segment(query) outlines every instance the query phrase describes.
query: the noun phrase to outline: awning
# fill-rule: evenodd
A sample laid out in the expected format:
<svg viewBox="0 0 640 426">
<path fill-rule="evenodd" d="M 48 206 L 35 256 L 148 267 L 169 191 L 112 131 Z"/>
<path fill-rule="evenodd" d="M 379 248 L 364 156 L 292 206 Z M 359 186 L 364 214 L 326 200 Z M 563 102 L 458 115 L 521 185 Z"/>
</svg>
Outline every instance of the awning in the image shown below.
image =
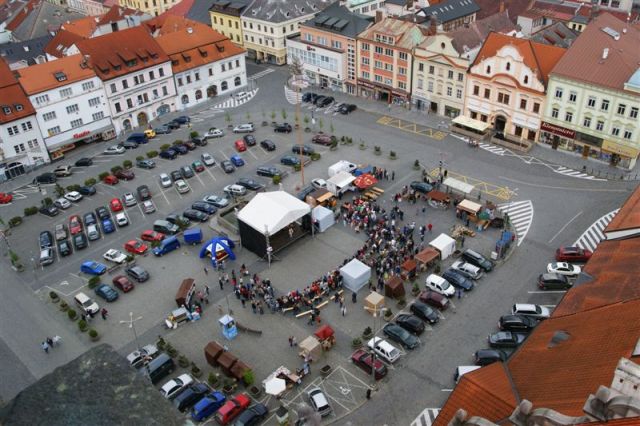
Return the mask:
<svg viewBox="0 0 640 426">
<path fill-rule="evenodd" d="M 468 194 L 473 190 L 474 186 L 456 179 L 452 178 L 446 178 L 443 183 L 445 185 L 451 188 L 459 191 L 465 193 L 463 194 Z"/>
<path fill-rule="evenodd" d="M 435 190 L 433 190 L 426 194 L 427 198 L 432 200 L 444 202 L 448 202 L 451 200 L 450 199 L 449 195 L 443 192 Z"/>
<path fill-rule="evenodd" d="M 357 177 L 354 181 L 354 185 L 360 189 L 364 189 L 368 188 L 372 186 L 378 182 L 376 178 L 372 175 L 368 173 L 366 173 Z"/>
<path fill-rule="evenodd" d="M 415 259 L 420 262 L 424 264 L 426 264 L 436 259 L 440 256 L 440 254 L 435 248 L 429 247 L 424 249 L 416 255 L 415 254 Z"/>
<path fill-rule="evenodd" d="M 477 214 L 482 208 L 483 207 L 479 204 L 466 199 L 462 201 L 457 205 L 457 209 L 465 210 L 466 211 L 473 214 Z"/>
<path fill-rule="evenodd" d="M 459 116 L 452 120 L 452 123 L 461 126 L 466 127 L 482 132 L 486 131 L 490 127 L 489 123 L 484 122 L 467 117 L 463 115 L 459 115 Z"/>
</svg>

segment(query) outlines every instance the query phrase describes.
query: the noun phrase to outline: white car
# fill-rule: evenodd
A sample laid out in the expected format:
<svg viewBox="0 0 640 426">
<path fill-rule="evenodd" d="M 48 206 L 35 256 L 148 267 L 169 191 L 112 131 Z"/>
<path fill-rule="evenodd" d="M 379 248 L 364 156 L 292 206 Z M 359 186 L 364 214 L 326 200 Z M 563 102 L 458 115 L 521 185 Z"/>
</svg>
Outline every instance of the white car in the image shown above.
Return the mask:
<svg viewBox="0 0 640 426">
<path fill-rule="evenodd" d="M 470 279 L 477 280 L 483 276 L 483 272 L 480 268 L 467 262 L 461 261 L 457 261 L 452 264 L 452 268 L 458 271 L 463 275 Z"/>
<path fill-rule="evenodd" d="M 210 154 L 205 152 L 201 154 L 201 159 L 204 164 L 208 167 L 214 166 L 216 163 L 214 157 Z"/>
<path fill-rule="evenodd" d="M 137 201 L 133 193 L 129 192 L 128 192 L 123 195 L 123 202 L 125 205 L 125 206 L 129 207 L 133 206 L 137 204 Z"/>
<path fill-rule="evenodd" d="M 62 197 L 54 201 L 55 206 L 61 209 L 66 209 L 71 207 L 72 205 L 66 198 Z"/>
<path fill-rule="evenodd" d="M 332 413 L 332 409 L 325 395 L 321 389 L 317 387 L 313 387 L 306 392 L 307 398 L 313 410 L 317 412 L 322 417 L 328 416 Z"/>
<path fill-rule="evenodd" d="M 247 193 L 247 189 L 243 186 L 236 184 L 232 184 L 224 187 L 224 192 L 232 196 L 242 196 L 246 194 Z"/>
<path fill-rule="evenodd" d="M 150 344 L 151 345 L 146 345 L 138 350 L 132 352 L 126 356 L 127 361 L 135 368 L 139 368 L 146 364 L 158 354 L 159 352 L 158 348 L 154 345 Z"/>
<path fill-rule="evenodd" d="M 117 155 L 122 154 L 127 150 L 122 146 L 115 145 L 107 148 L 103 153 L 103 154 L 108 155 Z"/>
<path fill-rule="evenodd" d="M 177 191 L 182 194 L 190 191 L 190 188 L 184 180 L 180 179 L 178 180 L 176 180 L 174 184 Z"/>
<path fill-rule="evenodd" d="M 393 363 L 399 359 L 402 353 L 396 347 L 392 345 L 388 342 L 378 337 L 373 337 L 367 344 L 370 349 L 374 350 L 377 355 L 381 358 L 390 363 Z"/>
<path fill-rule="evenodd" d="M 565 262 L 554 262 L 548 264 L 547 269 L 547 273 L 555 273 L 571 277 L 578 276 L 581 272 L 581 267 Z"/>
<path fill-rule="evenodd" d="M 159 176 L 160 184 L 163 188 L 166 188 L 171 187 L 172 183 L 172 181 L 169 175 L 165 173 L 161 173 Z"/>
<path fill-rule="evenodd" d="M 152 200 L 147 200 L 143 202 L 142 207 L 143 210 L 145 214 L 150 214 L 155 212 L 156 210 L 156 208 Z"/>
<path fill-rule="evenodd" d="M 250 133 L 254 131 L 254 127 L 252 123 L 244 123 L 246 124 L 241 124 L 233 128 L 233 133 Z"/>
<path fill-rule="evenodd" d="M 160 392 L 165 398 L 170 400 L 174 398 L 181 390 L 193 383 L 193 378 L 188 374 L 183 374 L 178 377 L 170 380 L 163 385 L 162 386 Z"/>
<path fill-rule="evenodd" d="M 125 262 L 127 258 L 127 255 L 126 255 L 120 251 L 115 249 L 109 249 L 108 251 L 104 253 L 103 258 L 109 261 L 119 264 L 121 264 Z"/>
<path fill-rule="evenodd" d="M 79 192 L 75 191 L 72 191 L 65 194 L 64 193 L 64 198 L 72 202 L 76 202 L 81 200 L 84 197 Z"/>
<path fill-rule="evenodd" d="M 311 183 L 314 188 L 319 189 L 325 189 L 327 185 L 327 184 L 326 180 L 319 178 L 315 178 L 317 179 L 313 179 Z"/>
<path fill-rule="evenodd" d="M 426 279 L 426 287 L 436 292 L 446 296 L 453 296 L 455 293 L 455 288 L 446 280 L 442 277 L 438 275 L 434 274 L 430 274 Z"/>
<path fill-rule="evenodd" d="M 121 212 L 115 215 L 115 220 L 118 226 L 121 227 L 127 226 L 129 223 L 128 219 L 125 213 L 123 212 Z"/>
<path fill-rule="evenodd" d="M 206 140 L 210 138 L 216 138 L 223 137 L 225 134 L 223 130 L 213 127 L 211 128 L 210 128 L 208 132 L 205 133 L 204 138 Z"/>
</svg>

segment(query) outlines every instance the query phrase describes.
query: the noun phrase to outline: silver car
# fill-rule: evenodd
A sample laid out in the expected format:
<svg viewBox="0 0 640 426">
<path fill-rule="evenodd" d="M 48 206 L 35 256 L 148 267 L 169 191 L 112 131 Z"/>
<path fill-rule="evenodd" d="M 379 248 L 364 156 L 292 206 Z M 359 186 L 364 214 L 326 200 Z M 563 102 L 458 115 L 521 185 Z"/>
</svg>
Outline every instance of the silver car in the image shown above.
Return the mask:
<svg viewBox="0 0 640 426">
<path fill-rule="evenodd" d="M 308 400 L 313 409 L 317 412 L 323 417 L 330 415 L 332 413 L 332 409 L 325 395 L 321 389 L 317 387 L 313 387 L 307 391 L 306 394 Z"/>
<path fill-rule="evenodd" d="M 251 123 L 244 123 L 246 124 L 241 124 L 233 128 L 233 133 L 250 133 L 254 131 L 254 125 Z"/>
<path fill-rule="evenodd" d="M 164 188 L 166 188 L 171 187 L 172 183 L 172 181 L 169 175 L 165 173 L 161 173 L 159 177 L 160 183 L 160 185 Z"/>
</svg>

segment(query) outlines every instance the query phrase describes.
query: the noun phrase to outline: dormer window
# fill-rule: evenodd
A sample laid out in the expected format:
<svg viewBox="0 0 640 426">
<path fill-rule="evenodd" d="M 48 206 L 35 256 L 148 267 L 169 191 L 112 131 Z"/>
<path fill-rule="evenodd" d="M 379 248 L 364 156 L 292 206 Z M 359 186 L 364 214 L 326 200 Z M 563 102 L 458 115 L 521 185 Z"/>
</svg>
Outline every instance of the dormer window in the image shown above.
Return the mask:
<svg viewBox="0 0 640 426">
<path fill-rule="evenodd" d="M 511 67 L 511 66 L 510 62 L 507 62 L 506 65 L 506 70 L 509 71 L 510 71 Z"/>
<path fill-rule="evenodd" d="M 125 63 L 126 66 L 131 67 L 135 66 L 137 63 L 138 62 L 134 59 L 127 61 Z"/>
<path fill-rule="evenodd" d="M 523 80 L 524 82 L 524 84 L 528 84 L 529 80 L 529 77 L 526 75 L 525 75 Z"/>
<path fill-rule="evenodd" d="M 179 61 L 177 60 L 172 60 L 172 66 L 177 66 L 179 65 Z"/>
<path fill-rule="evenodd" d="M 54 76 L 58 82 L 66 81 L 67 80 L 67 76 L 62 72 L 58 72 L 54 73 Z"/>
<path fill-rule="evenodd" d="M 490 74 L 491 72 L 491 66 L 487 66 L 486 69 L 486 74 Z"/>
<path fill-rule="evenodd" d="M 113 68 L 115 69 L 113 70 L 119 71 L 121 69 L 121 65 L 119 64 L 115 65 Z"/>
<path fill-rule="evenodd" d="M 11 113 L 11 108 L 8 106 L 3 106 L 2 108 L 5 115 L 10 115 Z"/>
<path fill-rule="evenodd" d="M 22 104 L 14 104 L 14 108 L 19 112 L 23 110 L 24 109 Z"/>
</svg>

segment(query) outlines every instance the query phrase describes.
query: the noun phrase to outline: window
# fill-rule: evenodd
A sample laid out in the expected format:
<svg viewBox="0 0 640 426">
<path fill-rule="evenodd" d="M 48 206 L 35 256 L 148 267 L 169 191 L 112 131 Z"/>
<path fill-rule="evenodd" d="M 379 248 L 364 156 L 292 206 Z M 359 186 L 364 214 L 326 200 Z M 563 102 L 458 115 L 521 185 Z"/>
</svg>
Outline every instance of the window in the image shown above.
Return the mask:
<svg viewBox="0 0 640 426">
<path fill-rule="evenodd" d="M 571 103 L 575 103 L 577 99 L 577 92 L 573 91 L 570 91 L 569 96 L 568 102 L 569 101 Z"/>
<path fill-rule="evenodd" d="M 463 92 L 462 89 L 457 89 L 456 92 L 456 98 L 458 99 L 462 99 Z"/>
<path fill-rule="evenodd" d="M 592 96 L 591 96 L 588 98 L 587 107 L 591 108 L 595 108 L 596 102 L 596 98 Z"/>
<path fill-rule="evenodd" d="M 573 113 L 571 112 L 566 112 L 565 115 L 565 121 L 568 122 L 572 122 L 573 117 Z"/>
<path fill-rule="evenodd" d="M 222 72 L 225 72 L 226 70 L 226 66 L 225 64 L 221 64 L 221 68 Z"/>
<path fill-rule="evenodd" d="M 74 105 L 67 106 L 66 109 L 67 113 L 70 114 L 76 112 L 80 111 L 79 110 L 78 104 L 72 104 Z"/>
<path fill-rule="evenodd" d="M 77 120 L 72 120 L 71 123 L 70 122 L 72 128 L 77 128 L 82 126 L 83 124 L 83 120 L 81 119 L 75 119 Z"/>
<path fill-rule="evenodd" d="M 114 107 L 117 113 L 120 113 L 122 110 L 121 106 L 119 102 L 116 102 L 114 105 Z"/>
<path fill-rule="evenodd" d="M 362 73 L 362 77 L 366 79 L 370 79 L 370 75 L 369 72 L 363 71 Z"/>
<path fill-rule="evenodd" d="M 377 60 L 375 61 L 374 62 L 374 67 L 377 68 L 382 69 L 382 62 Z"/>
<path fill-rule="evenodd" d="M 619 104 L 617 110 L 617 114 L 622 115 L 624 115 L 626 111 L 626 105 L 624 104 Z"/>
<path fill-rule="evenodd" d="M 491 66 L 487 66 L 486 69 L 486 74 L 490 74 L 491 72 Z"/>
<path fill-rule="evenodd" d="M 239 59 L 236 59 L 235 64 L 236 62 L 236 67 L 240 67 L 240 63 Z"/>
<path fill-rule="evenodd" d="M 464 74 L 462 73 L 458 73 L 458 81 L 461 82 L 462 82 L 464 78 Z"/>
<path fill-rule="evenodd" d="M 60 126 L 55 126 L 55 127 L 48 129 L 47 133 L 48 131 L 49 136 L 52 136 L 60 133 L 61 131 Z"/>
<path fill-rule="evenodd" d="M 154 80 L 155 78 L 155 74 L 153 70 L 149 71 L 149 78 L 150 80 Z"/>
<path fill-rule="evenodd" d="M 49 101 L 49 99 L 48 95 L 44 94 L 46 95 L 41 95 L 36 97 L 35 100 L 37 104 L 45 103 Z"/>
<path fill-rule="evenodd" d="M 602 99 L 601 106 L 601 110 L 604 111 L 608 111 L 609 105 L 609 100 L 605 100 L 607 99 L 603 100 Z"/>
<path fill-rule="evenodd" d="M 90 90 L 94 88 L 94 83 L 93 81 L 89 81 L 82 84 L 82 90 L 85 91 Z"/>
<path fill-rule="evenodd" d="M 408 58 L 408 56 L 406 52 L 399 52 L 399 59 L 401 60 L 405 60 L 405 62 Z"/>
<path fill-rule="evenodd" d="M 9 126 L 11 127 L 7 127 L 7 131 L 10 136 L 12 136 L 18 134 L 19 134 L 19 130 L 17 126 Z"/>
<path fill-rule="evenodd" d="M 429 74 L 432 75 L 435 73 L 435 69 L 434 66 L 429 66 Z"/>
<path fill-rule="evenodd" d="M 33 150 L 36 149 L 36 150 L 39 149 L 39 144 L 37 139 L 33 139 L 28 141 L 27 142 L 29 149 Z"/>
<path fill-rule="evenodd" d="M 241 85 L 241 78 L 239 77 L 235 77 L 234 82 L 234 86 L 236 86 L 236 87 Z"/>
<path fill-rule="evenodd" d="M 33 129 L 33 127 L 31 121 L 27 121 L 21 124 L 21 126 L 23 131 L 26 132 Z"/>
<path fill-rule="evenodd" d="M 424 85 L 424 80 L 420 78 L 418 79 L 417 80 L 417 89 L 422 90 Z"/>
<path fill-rule="evenodd" d="M 527 139 L 533 141 L 535 141 L 536 135 L 537 134 L 536 131 L 532 130 L 529 129 Z"/>
<path fill-rule="evenodd" d="M 500 103 L 508 105 L 510 100 L 510 94 L 500 93 L 499 92 L 497 101 Z"/>
<path fill-rule="evenodd" d="M 418 71 L 420 72 L 424 72 L 424 65 L 423 63 L 419 63 L 418 66 Z"/>
<path fill-rule="evenodd" d="M 598 120 L 596 124 L 596 130 L 599 131 L 603 131 L 604 127 L 604 121 Z"/>
<path fill-rule="evenodd" d="M 628 139 L 628 140 L 632 139 L 632 131 L 628 130 L 625 130 L 624 133 L 624 139 Z"/>
<path fill-rule="evenodd" d="M 162 88 L 163 96 L 167 96 L 168 94 L 168 90 L 166 86 L 163 86 Z"/>
<path fill-rule="evenodd" d="M 367 43 L 362 43 L 361 48 L 364 51 L 369 51 L 370 49 L 370 45 Z"/>
<path fill-rule="evenodd" d="M 400 89 L 404 89 L 402 90 L 406 89 L 406 83 L 400 81 L 399 83 L 398 81 L 398 88 Z"/>
<path fill-rule="evenodd" d="M 159 68 L 158 71 L 159 71 L 159 75 L 160 77 L 164 77 L 164 70 L 163 68 Z"/>
<path fill-rule="evenodd" d="M 97 121 L 103 119 L 104 117 L 104 112 L 101 111 L 93 114 L 92 113 L 92 117 L 93 121 Z"/>
<path fill-rule="evenodd" d="M 523 82 L 525 85 L 528 84 L 529 80 L 529 76 L 527 75 L 525 75 L 523 79 Z"/>
<path fill-rule="evenodd" d="M 447 87 L 446 90 L 446 95 L 450 97 L 452 96 L 453 92 L 453 88 L 451 87 Z"/>
<path fill-rule="evenodd" d="M 526 110 L 527 106 L 527 100 L 525 99 L 521 99 L 520 104 L 520 109 L 525 110 Z"/>
<path fill-rule="evenodd" d="M 44 113 L 43 116 L 42 115 L 44 121 L 49 121 L 56 118 L 56 113 L 55 111 L 51 111 L 51 112 Z"/>
<path fill-rule="evenodd" d="M 212 19 L 214 24 L 217 24 L 217 17 L 215 16 L 214 15 Z"/>
<path fill-rule="evenodd" d="M 224 80 L 221 84 L 221 90 L 224 91 L 228 90 L 228 83 L 225 81 Z"/>
<path fill-rule="evenodd" d="M 332 47 L 337 49 L 341 49 L 342 47 L 342 46 L 341 42 L 336 40 L 332 40 Z"/>
<path fill-rule="evenodd" d="M 317 39 L 317 42 L 318 44 L 326 46 L 327 44 L 327 39 L 324 37 L 320 37 L 320 35 Z"/>
<path fill-rule="evenodd" d="M 552 118 L 557 119 L 559 115 L 559 110 L 557 108 L 553 108 L 551 114 Z"/>
<path fill-rule="evenodd" d="M 393 69 L 393 65 L 388 63 L 385 63 L 384 65 L 384 69 L 387 71 L 391 71 L 392 73 Z"/>
<path fill-rule="evenodd" d="M 475 85 L 473 87 L 473 95 L 478 96 L 479 96 L 480 88 L 479 86 Z"/>
<path fill-rule="evenodd" d="M 183 86 L 183 81 L 181 77 L 180 76 L 177 80 L 178 84 L 178 86 Z"/>
<path fill-rule="evenodd" d="M 25 147 L 23 143 L 16 145 L 15 144 L 14 149 L 16 153 L 16 154 L 20 154 L 20 153 L 25 151 Z"/>
<path fill-rule="evenodd" d="M 591 122 L 591 118 L 589 117 L 585 117 L 583 120 L 583 126 L 589 128 L 590 128 Z"/>
<path fill-rule="evenodd" d="M 539 113 L 540 109 L 540 104 L 536 102 L 536 103 L 533 104 L 533 112 L 535 113 Z"/>
<path fill-rule="evenodd" d="M 616 126 L 613 126 L 612 129 L 611 134 L 614 136 L 619 136 L 620 132 L 620 128 Z"/>
<path fill-rule="evenodd" d="M 432 81 L 428 81 L 428 92 L 433 92 L 434 90 L 434 86 Z"/>
<path fill-rule="evenodd" d="M 448 73 L 448 79 L 453 79 L 454 77 L 454 72 L 451 70 L 449 70 Z"/>
<path fill-rule="evenodd" d="M 200 79 L 199 72 L 195 72 L 194 75 L 194 77 L 195 81 L 199 81 Z"/>
<path fill-rule="evenodd" d="M 511 66 L 510 62 L 507 62 L 506 65 L 506 70 L 509 71 L 510 71 L 511 67 Z"/>
<path fill-rule="evenodd" d="M 403 67 L 399 67 L 398 69 L 398 73 L 401 75 L 406 75 L 406 73 L 407 69 Z"/>
<path fill-rule="evenodd" d="M 630 111 L 629 117 L 632 118 L 638 118 L 639 112 L 639 108 L 637 107 L 632 107 Z"/>
<path fill-rule="evenodd" d="M 60 97 L 66 97 L 71 96 L 73 92 L 72 93 L 72 88 L 67 88 L 60 90 Z"/>
<path fill-rule="evenodd" d="M 111 83 L 110 86 L 111 93 L 115 93 L 117 92 L 117 88 L 115 83 Z"/>
<path fill-rule="evenodd" d="M 382 54 L 383 52 L 383 48 L 378 46 L 376 46 L 374 50 L 376 54 Z"/>
<path fill-rule="evenodd" d="M 380 82 L 382 82 L 382 76 L 379 75 L 375 75 L 375 81 Z"/>
<path fill-rule="evenodd" d="M 491 93 L 490 89 L 486 88 L 484 91 L 484 98 L 486 99 L 490 99 L 490 93 Z"/>
<path fill-rule="evenodd" d="M 563 95 L 563 89 L 561 88 L 556 88 L 555 93 L 555 98 L 557 99 L 561 99 Z"/>
<path fill-rule="evenodd" d="M 362 57 L 362 64 L 365 65 L 369 65 L 370 63 L 370 61 L 368 57 Z"/>
<path fill-rule="evenodd" d="M 313 42 L 313 36 L 311 34 L 307 33 L 305 35 L 305 40 L 311 42 Z"/>
<path fill-rule="evenodd" d="M 392 84 L 392 80 L 388 78 L 385 78 L 384 80 L 384 84 L 391 86 Z"/>
<path fill-rule="evenodd" d="M 191 77 L 190 75 L 186 75 L 186 80 L 187 84 L 190 84 L 191 82 Z"/>
<path fill-rule="evenodd" d="M 515 136 L 520 137 L 522 137 L 523 129 L 522 127 L 516 125 L 514 129 L 514 132 Z"/>
<path fill-rule="evenodd" d="M 100 98 L 98 97 L 90 99 L 89 98 L 88 104 L 89 102 L 89 106 L 96 106 L 100 104 Z"/>
<path fill-rule="evenodd" d="M 129 85 L 128 87 L 128 81 L 126 80 L 122 80 L 122 83 L 123 89 L 128 89 Z"/>
<path fill-rule="evenodd" d="M 129 97 L 126 101 L 128 109 L 133 108 L 133 103 L 131 99 Z"/>
</svg>

